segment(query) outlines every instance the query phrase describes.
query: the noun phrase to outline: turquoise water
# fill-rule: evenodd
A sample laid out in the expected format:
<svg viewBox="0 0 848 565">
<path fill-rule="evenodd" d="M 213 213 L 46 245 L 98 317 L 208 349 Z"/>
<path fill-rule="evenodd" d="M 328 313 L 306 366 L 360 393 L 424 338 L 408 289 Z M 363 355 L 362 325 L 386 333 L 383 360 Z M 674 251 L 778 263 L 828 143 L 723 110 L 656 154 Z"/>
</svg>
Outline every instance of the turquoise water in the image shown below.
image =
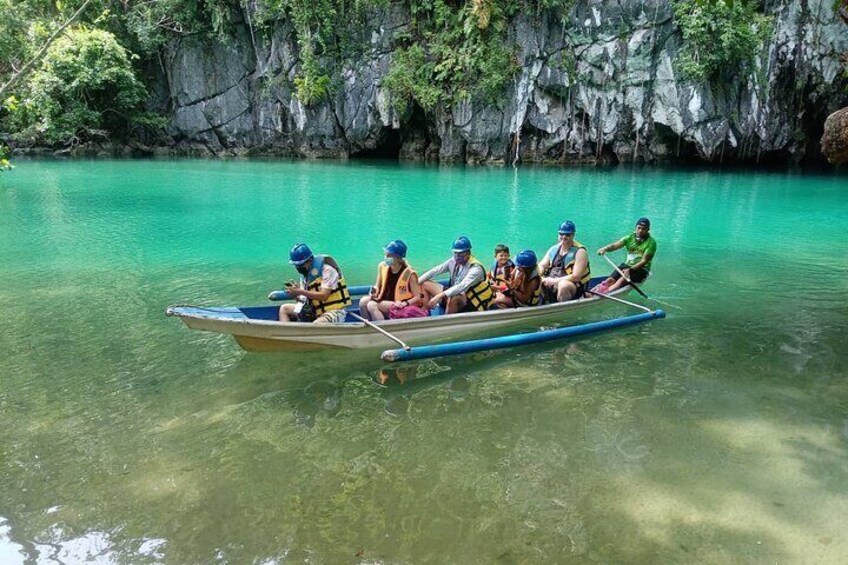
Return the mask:
<svg viewBox="0 0 848 565">
<path fill-rule="evenodd" d="M 848 512 L 848 266 L 841 247 L 848 216 L 848 177 L 834 175 L 634 169 L 437 168 L 377 163 L 163 161 L 20 161 L 13 173 L 0 175 L 0 430 L 0 563 L 378 563 L 843 562 L 848 550 L 843 521 Z M 256 305 L 295 273 L 284 263 L 289 246 L 300 239 L 340 260 L 351 282 L 371 283 L 384 243 L 399 236 L 409 244 L 411 262 L 421 270 L 446 257 L 452 239 L 466 233 L 487 262 L 496 243 L 542 251 L 555 242 L 557 224 L 566 217 L 577 223 L 577 238 L 593 250 L 627 233 L 641 215 L 650 216 L 659 247 L 647 293 L 669 303 L 665 321 L 571 343 L 419 363 L 378 384 L 381 366 L 372 353 L 246 354 L 228 337 L 192 331 L 162 313 L 169 303 Z M 609 306 L 599 316 L 630 313 L 625 307 Z M 606 273 L 606 263 L 593 255 L 593 273 Z"/>
</svg>

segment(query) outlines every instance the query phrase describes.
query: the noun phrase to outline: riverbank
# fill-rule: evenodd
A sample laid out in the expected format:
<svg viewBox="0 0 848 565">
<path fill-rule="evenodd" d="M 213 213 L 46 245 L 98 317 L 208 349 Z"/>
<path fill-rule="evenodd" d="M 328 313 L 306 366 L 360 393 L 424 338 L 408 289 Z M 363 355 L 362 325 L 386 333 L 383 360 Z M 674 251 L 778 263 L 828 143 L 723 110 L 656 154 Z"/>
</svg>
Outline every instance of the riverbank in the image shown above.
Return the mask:
<svg viewBox="0 0 848 565">
<path fill-rule="evenodd" d="M 258 160 L 315 161 L 366 162 L 373 161 L 415 164 L 441 164 L 437 158 L 433 161 L 395 156 L 349 156 L 345 154 L 321 154 L 303 155 L 282 147 L 239 148 L 216 150 L 201 144 L 159 145 L 147 145 L 139 143 L 83 143 L 70 148 L 30 147 L 18 147 L 11 151 L 11 160 L 67 159 L 167 159 L 171 158 L 188 159 L 195 158 L 217 160 Z M 658 161 L 647 163 L 618 162 L 614 156 L 605 154 L 601 156 L 587 155 L 563 160 L 519 161 L 515 163 L 495 159 L 483 162 L 461 163 L 449 162 L 443 164 L 454 166 L 470 165 L 491 166 L 541 166 L 560 167 L 583 166 L 633 166 L 650 168 L 657 167 L 664 169 L 682 167 L 710 170 L 730 169 L 743 171 L 772 170 L 796 170 L 842 174 L 848 173 L 848 166 L 829 164 L 824 158 L 807 163 L 789 159 L 775 159 L 773 155 L 763 158 L 760 162 L 738 161 L 731 158 L 713 163 L 694 158 Z"/>
</svg>

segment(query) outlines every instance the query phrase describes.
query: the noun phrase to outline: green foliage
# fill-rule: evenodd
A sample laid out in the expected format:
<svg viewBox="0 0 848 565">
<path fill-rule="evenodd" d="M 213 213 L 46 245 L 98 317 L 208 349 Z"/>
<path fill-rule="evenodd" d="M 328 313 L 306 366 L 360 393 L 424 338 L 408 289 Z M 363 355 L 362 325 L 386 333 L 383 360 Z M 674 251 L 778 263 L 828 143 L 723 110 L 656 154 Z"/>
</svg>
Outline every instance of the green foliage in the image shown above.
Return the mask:
<svg viewBox="0 0 848 565">
<path fill-rule="evenodd" d="M 255 3 L 257 24 L 261 26 L 271 24 L 281 19 L 289 19 L 293 24 L 299 48 L 300 65 L 295 78 L 296 95 L 303 104 L 310 105 L 322 101 L 330 95 L 332 87 L 331 75 L 337 74 L 346 63 L 355 59 L 364 51 L 369 38 L 365 33 L 366 16 L 371 9 L 388 6 L 389 0 L 260 0 Z"/>
<path fill-rule="evenodd" d="M 506 41 L 506 27 L 510 16 L 515 14 L 517 3 L 492 0 L 475 0 L 457 5 L 447 0 L 411 0 L 412 21 L 409 35 L 398 37 L 400 45 L 394 50 L 392 67 L 384 83 L 395 96 L 395 104 L 402 109 L 412 100 L 428 111 L 440 103 L 449 104 L 476 97 L 496 103 L 505 86 L 515 75 L 519 67 L 514 58 L 514 50 Z"/>
<path fill-rule="evenodd" d="M 683 35 L 684 43 L 678 62 L 679 67 L 683 74 L 692 80 L 705 82 L 714 81 L 747 71 L 757 52 L 761 50 L 764 42 L 772 32 L 772 18 L 758 12 L 756 3 L 752 0 L 678 0 L 674 5 L 675 17 Z"/>
<path fill-rule="evenodd" d="M 27 85 L 27 97 L 14 108 L 11 118 L 21 137 L 34 141 L 52 144 L 68 143 L 105 136 L 111 131 L 119 131 L 128 121 L 145 96 L 145 89 L 136 78 L 130 62 L 130 55 L 109 32 L 94 29 L 78 28 L 69 31 L 51 46 L 39 69 L 32 74 Z"/>
<path fill-rule="evenodd" d="M 559 15 L 561 20 L 565 20 L 573 5 L 574 0 L 471 0 L 460 2 L 449 0 L 409 0 L 412 17 L 409 33 L 397 36 L 398 44 L 393 52 L 391 69 L 384 83 L 394 94 L 395 104 L 402 111 L 412 100 L 426 110 L 431 110 L 439 104 L 450 104 L 475 98 L 494 104 L 500 103 L 507 84 L 514 79 L 520 67 L 516 57 L 517 46 L 510 44 L 508 36 L 508 24 L 519 12 L 539 14 L 547 10 Z"/>
<path fill-rule="evenodd" d="M 171 37 L 182 35 L 201 34 L 225 39 L 235 16 L 235 10 L 239 7 L 241 0 L 154 0 L 156 1 L 135 2 L 128 4 L 128 10 L 124 18 L 126 28 L 134 37 L 140 51 L 144 53 L 153 53 Z"/>
<path fill-rule="evenodd" d="M 13 167 L 8 160 L 9 152 L 8 147 L 0 141 L 0 172 L 5 171 L 10 171 Z"/>
</svg>

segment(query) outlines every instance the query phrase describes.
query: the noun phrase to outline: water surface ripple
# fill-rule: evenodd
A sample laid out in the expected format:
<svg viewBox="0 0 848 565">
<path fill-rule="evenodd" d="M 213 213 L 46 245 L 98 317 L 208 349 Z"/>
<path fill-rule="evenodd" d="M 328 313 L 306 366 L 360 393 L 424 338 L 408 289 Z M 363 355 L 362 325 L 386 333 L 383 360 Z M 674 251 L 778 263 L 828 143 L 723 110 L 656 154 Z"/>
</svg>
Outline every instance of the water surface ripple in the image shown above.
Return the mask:
<svg viewBox="0 0 848 565">
<path fill-rule="evenodd" d="M 22 161 L 13 173 L 0 176 L 0 351 L 0 563 L 517 563 L 840 563 L 848 553 L 843 521 L 848 512 L 848 352 L 846 344 L 848 268 L 837 243 L 844 239 L 848 202 L 845 176 L 648 169 L 519 169 L 425 167 L 378 163 L 226 162 L 190 161 Z M 162 312 L 169 303 L 260 304 L 293 273 L 285 263 L 287 248 L 300 239 L 339 258 L 351 282 L 371 282 L 384 243 L 400 236 L 410 245 L 410 261 L 421 270 L 444 258 L 454 236 L 466 233 L 486 262 L 497 242 L 542 251 L 554 242 L 559 221 L 575 220 L 579 239 L 592 250 L 626 233 L 642 214 L 651 217 L 660 248 L 647 292 L 673 305 L 664 321 L 590 339 L 384 368 L 372 352 L 247 355 L 227 337 L 189 331 Z M 627 309 L 610 304 L 598 316 L 622 315 Z M 607 272 L 606 263 L 594 258 L 593 272 Z"/>
</svg>

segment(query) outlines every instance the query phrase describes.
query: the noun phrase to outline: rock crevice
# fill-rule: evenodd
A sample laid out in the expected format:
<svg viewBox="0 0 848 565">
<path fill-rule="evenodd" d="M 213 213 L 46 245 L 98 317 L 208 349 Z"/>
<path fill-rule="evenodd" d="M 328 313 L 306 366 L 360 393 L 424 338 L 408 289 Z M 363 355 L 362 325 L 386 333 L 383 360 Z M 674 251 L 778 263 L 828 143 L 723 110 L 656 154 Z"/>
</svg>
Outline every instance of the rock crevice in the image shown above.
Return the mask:
<svg viewBox="0 0 848 565">
<path fill-rule="evenodd" d="M 401 115 L 383 83 L 392 63 L 392 35 L 408 27 L 411 16 L 397 3 L 374 13 L 369 24 L 370 46 L 358 61 L 342 69 L 330 98 L 307 108 L 296 98 L 293 80 L 298 70 L 298 47 L 290 22 L 281 21 L 264 36 L 252 34 L 245 25 L 225 43 L 186 37 L 168 45 L 163 58 L 164 75 L 155 104 L 171 116 L 169 133 L 179 146 L 201 145 L 216 153 L 247 152 L 338 158 L 380 156 L 473 163 L 530 162 L 648 162 L 685 159 L 752 162 L 771 156 L 806 162 L 819 160 L 825 116 L 848 104 L 848 87 L 841 58 L 848 50 L 848 31 L 829 0 L 790 0 L 771 9 L 775 30 L 749 72 L 719 86 L 688 82 L 674 65 L 683 43 L 668 1 L 595 0 L 577 5 L 565 24 L 551 13 L 516 18 L 509 27 L 509 40 L 518 46 L 519 71 L 496 106 L 473 100 L 425 112 L 416 106 Z M 563 57 L 573 58 L 573 64 L 563 65 Z"/>
</svg>

